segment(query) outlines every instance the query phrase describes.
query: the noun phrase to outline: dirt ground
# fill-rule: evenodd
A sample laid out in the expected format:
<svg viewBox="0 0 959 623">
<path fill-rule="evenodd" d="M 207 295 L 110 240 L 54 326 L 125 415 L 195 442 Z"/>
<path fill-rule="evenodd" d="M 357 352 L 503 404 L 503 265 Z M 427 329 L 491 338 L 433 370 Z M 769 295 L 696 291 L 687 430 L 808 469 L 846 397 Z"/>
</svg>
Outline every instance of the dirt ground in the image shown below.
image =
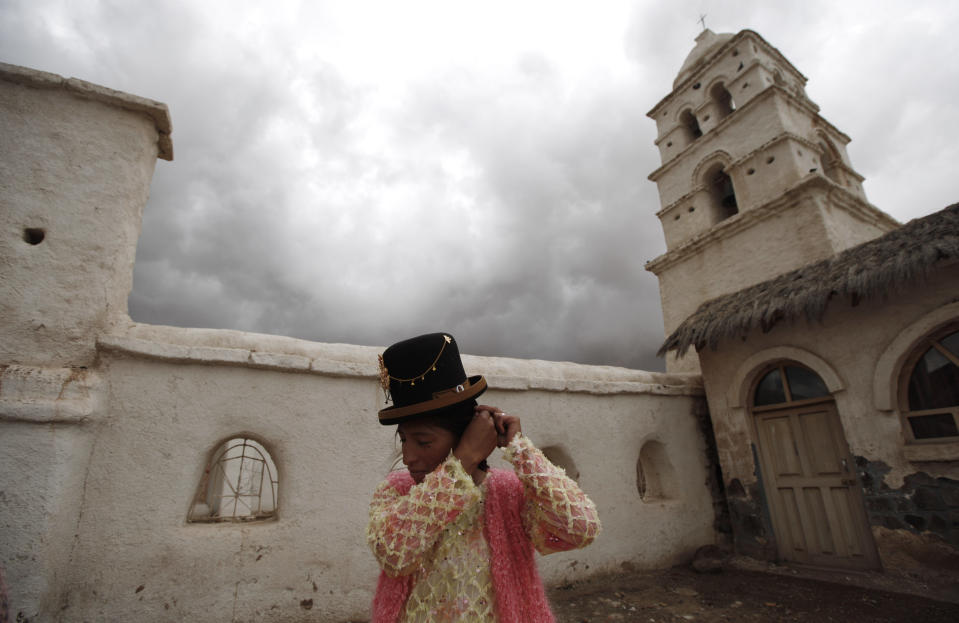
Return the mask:
<svg viewBox="0 0 959 623">
<path fill-rule="evenodd" d="M 841 622 L 845 623 L 914 621 L 925 623 L 959 623 L 959 576 L 925 578 L 796 569 L 752 561 L 729 564 L 719 573 L 699 574 L 687 566 L 657 571 L 629 571 L 590 579 L 586 582 L 549 589 L 549 597 L 558 623 L 596 623 L 610 621 L 632 621 L 647 623 L 694 621 L 708 623 L 738 621 Z"/>
</svg>

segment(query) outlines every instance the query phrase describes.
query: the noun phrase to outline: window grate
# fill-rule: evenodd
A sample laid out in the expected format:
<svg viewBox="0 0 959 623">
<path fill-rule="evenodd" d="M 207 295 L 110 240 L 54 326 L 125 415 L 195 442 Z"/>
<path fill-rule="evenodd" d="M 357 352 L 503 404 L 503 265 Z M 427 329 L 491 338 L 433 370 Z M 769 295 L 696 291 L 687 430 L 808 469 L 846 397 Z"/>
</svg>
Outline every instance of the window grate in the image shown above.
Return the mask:
<svg viewBox="0 0 959 623">
<path fill-rule="evenodd" d="M 278 482 L 276 467 L 269 453 L 262 444 L 248 437 L 235 437 L 218 446 L 212 454 L 188 517 L 188 522 L 247 522 L 273 519 L 276 515 Z"/>
</svg>

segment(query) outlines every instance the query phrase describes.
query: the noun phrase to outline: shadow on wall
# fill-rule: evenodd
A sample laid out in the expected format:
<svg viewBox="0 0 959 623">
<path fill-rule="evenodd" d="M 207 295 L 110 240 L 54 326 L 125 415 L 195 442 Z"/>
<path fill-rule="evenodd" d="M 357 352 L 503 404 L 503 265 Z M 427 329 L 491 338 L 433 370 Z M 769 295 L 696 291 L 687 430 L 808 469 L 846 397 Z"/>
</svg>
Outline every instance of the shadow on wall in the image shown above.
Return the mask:
<svg viewBox="0 0 959 623">
<path fill-rule="evenodd" d="M 567 475 L 575 481 L 579 481 L 580 472 L 565 446 L 561 445 L 553 445 L 540 449 L 551 463 L 564 469 Z"/>
</svg>

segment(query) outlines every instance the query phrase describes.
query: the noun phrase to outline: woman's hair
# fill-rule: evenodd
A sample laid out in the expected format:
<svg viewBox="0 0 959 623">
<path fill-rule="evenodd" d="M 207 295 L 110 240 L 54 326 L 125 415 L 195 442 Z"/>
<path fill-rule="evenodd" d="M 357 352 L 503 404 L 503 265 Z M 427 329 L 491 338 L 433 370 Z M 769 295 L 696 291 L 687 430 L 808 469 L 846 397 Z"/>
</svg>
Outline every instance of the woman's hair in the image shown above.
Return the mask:
<svg viewBox="0 0 959 623">
<path fill-rule="evenodd" d="M 468 426 L 474 414 L 474 410 L 477 403 L 475 399 L 471 399 L 436 411 L 417 419 L 418 420 L 433 426 L 439 427 L 452 433 L 458 441 Z"/>
<path fill-rule="evenodd" d="M 454 447 L 465 431 L 473 417 L 477 403 L 474 398 L 424 415 L 414 420 L 452 432 L 455 438 Z M 487 471 L 489 467 L 485 458 L 479 465 L 480 470 Z"/>
</svg>

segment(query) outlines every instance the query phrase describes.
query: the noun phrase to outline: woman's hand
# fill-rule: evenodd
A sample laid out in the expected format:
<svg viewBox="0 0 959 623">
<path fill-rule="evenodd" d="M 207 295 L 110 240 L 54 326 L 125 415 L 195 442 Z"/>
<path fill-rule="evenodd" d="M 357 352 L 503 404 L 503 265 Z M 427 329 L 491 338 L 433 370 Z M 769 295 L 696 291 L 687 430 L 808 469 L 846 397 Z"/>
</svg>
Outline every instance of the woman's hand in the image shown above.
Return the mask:
<svg viewBox="0 0 959 623">
<path fill-rule="evenodd" d="M 506 447 L 516 434 L 521 432 L 520 418 L 518 416 L 508 415 L 498 408 L 484 405 L 479 405 L 475 408 L 477 412 L 486 411 L 492 414 L 493 421 L 497 432 L 497 440 L 496 445 L 499 447 Z"/>
<path fill-rule="evenodd" d="M 489 456 L 497 445 L 498 439 L 498 431 L 495 425 L 493 413 L 488 409 L 481 409 L 477 407 L 473 417 L 460 439 L 453 453 L 460 461 L 466 471 L 472 476 L 474 483 L 479 484 L 485 478 L 485 472 L 479 469 L 479 464 Z"/>
</svg>

